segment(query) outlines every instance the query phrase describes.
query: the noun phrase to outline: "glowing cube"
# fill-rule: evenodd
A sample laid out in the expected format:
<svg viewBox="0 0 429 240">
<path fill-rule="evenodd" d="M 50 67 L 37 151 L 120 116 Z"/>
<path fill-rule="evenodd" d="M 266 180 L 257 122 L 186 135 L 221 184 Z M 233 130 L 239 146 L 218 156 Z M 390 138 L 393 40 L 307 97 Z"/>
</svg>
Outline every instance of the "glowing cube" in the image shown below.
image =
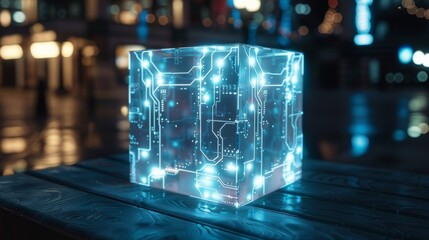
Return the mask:
<svg viewBox="0 0 429 240">
<path fill-rule="evenodd" d="M 130 52 L 129 106 L 131 181 L 139 184 L 239 207 L 293 182 L 301 177 L 301 167 L 303 136 L 301 123 L 302 115 L 302 95 L 303 57 L 301 53 L 240 44 L 153 50 Z"/>
</svg>

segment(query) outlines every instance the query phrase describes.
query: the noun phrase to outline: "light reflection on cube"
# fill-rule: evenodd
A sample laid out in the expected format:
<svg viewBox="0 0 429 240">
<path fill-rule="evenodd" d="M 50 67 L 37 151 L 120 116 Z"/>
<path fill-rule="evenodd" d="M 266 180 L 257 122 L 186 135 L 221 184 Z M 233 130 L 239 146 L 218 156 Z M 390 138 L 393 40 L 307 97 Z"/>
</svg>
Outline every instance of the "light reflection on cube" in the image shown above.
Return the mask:
<svg viewBox="0 0 429 240">
<path fill-rule="evenodd" d="M 131 182 L 238 207 L 246 204 L 295 181 L 301 177 L 301 166 L 303 137 L 302 132 L 302 99 L 303 55 L 296 52 L 239 44 L 230 45 L 176 48 L 130 52 L 130 66 L 129 103 Z"/>
</svg>

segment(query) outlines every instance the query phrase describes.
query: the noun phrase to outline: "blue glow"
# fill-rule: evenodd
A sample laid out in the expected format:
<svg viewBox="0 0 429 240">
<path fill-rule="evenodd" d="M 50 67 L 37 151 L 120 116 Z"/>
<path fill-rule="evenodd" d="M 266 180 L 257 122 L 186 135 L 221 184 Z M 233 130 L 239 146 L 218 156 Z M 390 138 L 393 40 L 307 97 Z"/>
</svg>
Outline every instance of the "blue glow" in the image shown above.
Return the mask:
<svg viewBox="0 0 429 240">
<path fill-rule="evenodd" d="M 398 58 L 401 64 L 407 64 L 411 62 L 413 58 L 413 49 L 409 46 L 403 46 L 399 48 L 398 53 Z"/>
<path fill-rule="evenodd" d="M 130 53 L 130 76 L 129 95 L 131 179 L 132 182 L 233 206 L 238 207 L 248 203 L 293 182 L 301 177 L 301 167 L 303 136 L 302 131 L 302 97 L 303 57 L 301 53 L 241 44 L 222 45 L 139 51 Z"/>
<path fill-rule="evenodd" d="M 366 135 L 362 135 L 358 134 L 357 135 L 353 135 L 351 139 L 352 150 L 352 154 L 355 156 L 360 156 L 364 155 L 367 151 L 369 146 L 369 139 Z"/>
<path fill-rule="evenodd" d="M 148 14 L 148 12 L 147 10 L 143 10 L 139 15 L 139 19 L 137 27 L 137 34 L 140 40 L 146 40 L 148 36 L 149 30 L 146 19 Z"/>
<path fill-rule="evenodd" d="M 393 139 L 397 141 L 402 141 L 406 139 L 406 135 L 405 131 L 401 130 L 395 130 L 393 133 Z"/>
<path fill-rule="evenodd" d="M 354 38 L 354 43 L 359 46 L 365 45 L 369 45 L 373 43 L 373 35 L 370 33 L 371 29 L 371 13 L 370 8 L 369 8 L 373 1 L 371 0 L 355 0 L 356 2 L 356 7 L 355 26 L 356 24 L 357 33 Z"/>
<path fill-rule="evenodd" d="M 302 15 L 306 15 L 310 14 L 311 10 L 311 9 L 310 5 L 306 4 L 302 4 L 300 3 L 295 6 L 295 12 L 298 14 Z"/>
<path fill-rule="evenodd" d="M 279 29 L 281 34 L 278 38 L 278 42 L 282 45 L 288 45 L 290 41 L 286 34 L 288 34 L 292 32 L 292 12 L 293 8 L 290 3 L 290 0 L 279 0 L 279 6 L 281 10 L 281 16 L 279 24 Z"/>
<path fill-rule="evenodd" d="M 354 43 L 359 46 L 368 45 L 372 44 L 373 42 L 373 36 L 370 34 L 359 34 L 354 37 Z"/>
</svg>

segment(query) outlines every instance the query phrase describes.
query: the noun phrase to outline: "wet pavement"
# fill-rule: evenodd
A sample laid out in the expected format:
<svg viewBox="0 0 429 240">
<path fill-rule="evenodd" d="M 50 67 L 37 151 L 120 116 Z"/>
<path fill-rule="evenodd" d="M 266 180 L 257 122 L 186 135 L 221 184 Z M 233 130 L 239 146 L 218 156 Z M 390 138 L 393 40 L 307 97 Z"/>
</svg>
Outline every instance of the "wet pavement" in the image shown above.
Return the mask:
<svg viewBox="0 0 429 240">
<path fill-rule="evenodd" d="M 338 162 L 344 162 L 382 168 L 402 170 L 429 174 L 429 128 L 428 124 L 429 108 L 429 96 L 427 91 L 417 90 L 407 90 L 405 91 L 389 91 L 385 92 L 375 91 L 326 91 L 308 92 L 304 94 L 304 129 L 305 145 L 308 157 Z"/>
<path fill-rule="evenodd" d="M 403 170 L 429 174 L 429 136 L 428 132 L 429 98 L 427 91 L 380 92 L 372 91 L 361 92 L 341 91 L 326 91 L 304 92 L 304 131 L 305 141 L 304 158 L 315 158 L 326 161 L 344 162 L 384 168 Z M 124 86 L 113 90 L 100 90 L 94 94 L 94 98 L 89 98 L 83 94 L 59 95 L 53 92 L 47 94 L 47 116 L 40 116 L 37 112 L 37 90 L 21 90 L 0 88 L 0 175 L 6 175 L 30 169 L 41 169 L 61 165 L 70 165 L 78 161 L 128 151 L 127 88 Z"/>
<path fill-rule="evenodd" d="M 54 93 L 46 93 L 47 111 L 46 117 L 37 113 L 37 90 L 0 89 L 0 174 L 6 175 L 30 169 L 41 169 L 61 165 L 71 165 L 82 159 L 87 159 L 127 151 L 128 143 L 127 98 L 127 88 L 123 87 L 111 92 L 102 92 L 96 93 L 93 101 L 82 95 L 58 95 Z"/>
</svg>

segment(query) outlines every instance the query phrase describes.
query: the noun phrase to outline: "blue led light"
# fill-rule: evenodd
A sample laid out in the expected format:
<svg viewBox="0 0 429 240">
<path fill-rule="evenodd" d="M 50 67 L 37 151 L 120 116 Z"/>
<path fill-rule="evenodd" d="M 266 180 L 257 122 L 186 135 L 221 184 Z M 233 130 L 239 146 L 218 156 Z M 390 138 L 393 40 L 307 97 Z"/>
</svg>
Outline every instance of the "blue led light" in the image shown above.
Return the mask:
<svg viewBox="0 0 429 240">
<path fill-rule="evenodd" d="M 371 16 L 370 5 L 372 5 L 373 1 L 374 0 L 355 0 L 356 2 L 356 11 L 355 22 L 357 33 L 354 38 L 354 43 L 359 46 L 365 45 L 369 45 L 373 43 L 373 36 L 370 32 L 371 28 Z"/>
<path fill-rule="evenodd" d="M 401 64 L 407 64 L 411 62 L 413 58 L 413 49 L 409 46 L 401 46 L 398 51 L 398 58 Z"/>
<path fill-rule="evenodd" d="M 365 154 L 366 153 L 369 146 L 369 140 L 368 136 L 363 135 L 359 134 L 355 134 L 357 135 L 353 135 L 351 139 L 352 148 L 352 152 L 354 156 L 361 156 Z"/>
<path fill-rule="evenodd" d="M 139 51 L 130 53 L 130 70 L 129 101 L 131 178 L 132 182 L 238 207 L 255 200 L 300 178 L 303 140 L 301 121 L 302 115 L 302 95 L 303 55 L 300 53 L 240 44 Z"/>
</svg>

